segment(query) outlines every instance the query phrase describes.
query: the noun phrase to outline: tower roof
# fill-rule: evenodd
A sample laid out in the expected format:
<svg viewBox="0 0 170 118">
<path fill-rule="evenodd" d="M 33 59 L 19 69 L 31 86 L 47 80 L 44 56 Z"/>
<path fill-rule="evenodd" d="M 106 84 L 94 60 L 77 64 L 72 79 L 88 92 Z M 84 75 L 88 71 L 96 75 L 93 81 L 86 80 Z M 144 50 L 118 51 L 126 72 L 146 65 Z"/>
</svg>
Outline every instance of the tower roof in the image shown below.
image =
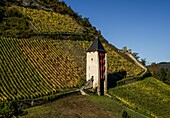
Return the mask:
<svg viewBox="0 0 170 118">
<path fill-rule="evenodd" d="M 96 38 L 95 39 L 90 47 L 87 51 L 87 52 L 91 52 L 96 51 L 107 53 L 106 52 L 103 46 L 98 37 Z"/>
</svg>

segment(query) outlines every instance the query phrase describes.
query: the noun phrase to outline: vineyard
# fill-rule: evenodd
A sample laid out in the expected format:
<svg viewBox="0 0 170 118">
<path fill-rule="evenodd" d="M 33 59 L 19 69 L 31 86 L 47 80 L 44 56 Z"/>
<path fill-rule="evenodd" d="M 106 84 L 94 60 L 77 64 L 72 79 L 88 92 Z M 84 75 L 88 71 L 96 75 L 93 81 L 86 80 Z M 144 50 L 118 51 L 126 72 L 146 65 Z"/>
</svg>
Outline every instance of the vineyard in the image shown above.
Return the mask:
<svg viewBox="0 0 170 118">
<path fill-rule="evenodd" d="M 127 60 L 121 56 L 116 52 L 114 51 L 110 48 L 108 48 L 107 44 L 104 44 L 105 48 L 108 53 L 108 70 L 109 72 L 113 72 L 126 71 L 127 73 L 127 75 L 128 77 L 138 75 L 142 73 L 143 69 L 139 67 L 133 63 L 132 63 L 128 60 Z"/>
<path fill-rule="evenodd" d="M 59 89 L 69 88 L 76 87 L 79 82 L 79 79 L 85 76 L 83 72 L 85 71 L 85 61 L 83 58 L 85 53 L 72 52 L 73 56 L 70 53 L 73 47 L 79 50 L 79 47 L 75 47 L 77 46 L 70 42 L 72 41 L 48 40 L 33 39 L 31 40 L 26 39 L 18 40 L 20 39 L 5 38 L 1 38 L 1 51 L 2 55 L 0 63 L 1 67 L 1 77 L 2 79 L 0 83 L 1 84 L 0 101 L 8 100 L 12 100 L 29 99 L 40 97 L 54 93 Z M 80 61 L 75 62 L 74 63 L 75 59 Z M 75 53 L 78 56 L 74 57 Z"/>
<path fill-rule="evenodd" d="M 46 95 L 53 94 L 51 93 L 56 92 L 56 89 L 45 79 L 41 76 L 37 70 L 33 67 L 31 63 L 26 56 L 27 55 L 24 55 L 16 39 L 6 38 L 0 38 L 0 48 L 1 52 L 0 67 L 1 65 L 0 71 L 1 75 L 0 84 L 0 101 L 4 101 L 7 100 L 9 101 L 14 100 L 12 101 L 23 99 L 31 99 L 39 97 Z"/>
<path fill-rule="evenodd" d="M 58 88 L 56 89 L 75 87 L 77 86 L 78 82 L 79 79 L 85 76 L 84 73 L 82 73 L 84 70 L 83 66 L 79 66 L 81 65 L 85 65 L 85 61 L 86 60 L 82 59 L 84 55 L 83 52 L 81 55 L 81 52 L 76 54 L 73 50 L 76 46 L 68 40 L 49 40 L 33 39 L 29 40 L 25 39 L 18 41 L 24 53 L 25 53 L 32 63 L 32 64 L 39 72 L 43 77 L 44 78 L 51 83 L 52 83 L 53 87 Z M 79 60 L 79 64 L 75 61 L 75 60 Z M 77 47 L 76 50 L 79 50 L 79 47 Z"/>
<path fill-rule="evenodd" d="M 26 99 L 32 99 L 41 97 L 57 93 L 58 90 L 68 88 L 74 88 L 80 86 L 81 80 L 85 80 L 86 55 L 86 51 L 89 47 L 93 41 L 81 41 L 78 39 L 74 40 L 64 40 L 41 37 L 32 37 L 28 39 L 24 39 L 6 38 L 2 37 L 0 38 L 1 50 L 2 56 L 0 61 L 1 69 L 1 73 L 0 92 L 0 102 L 5 100 L 12 101 Z M 60 34 L 64 33 L 73 34 L 83 34 L 84 31 L 83 26 L 78 25 L 75 20 L 68 15 L 63 15 L 58 13 L 35 9 L 27 8 L 19 6 L 10 6 L 6 12 L 7 16 L 6 17 L 10 16 L 15 19 L 15 14 L 19 15 L 16 17 L 22 16 L 25 23 L 25 25 L 29 24 L 28 28 L 29 30 L 28 32 L 32 31 L 36 34 Z M 112 73 L 122 71 L 122 70 L 127 72 L 127 76 L 132 76 L 140 74 L 143 70 L 134 64 L 118 54 L 118 53 L 110 48 L 107 43 L 104 43 L 104 47 L 108 53 L 108 69 L 109 73 Z M 13 32 L 10 27 L 8 27 L 12 35 L 19 34 L 22 29 L 16 29 L 16 33 Z M 13 20 L 8 24 L 14 24 Z M 20 26 L 17 21 L 16 25 Z M 8 28 L 6 33 L 8 34 Z"/>
<path fill-rule="evenodd" d="M 122 71 L 126 71 L 127 73 L 127 77 L 133 76 L 141 74 L 144 70 L 128 60 L 118 54 L 116 51 L 109 47 L 107 43 L 103 43 L 103 45 L 106 51 L 107 51 L 108 71 L 110 73 Z M 91 42 L 85 41 L 78 41 L 78 42 L 82 47 L 85 50 L 87 50 L 92 43 L 92 40 Z"/>
<path fill-rule="evenodd" d="M 17 6 L 13 6 L 9 9 L 16 9 L 26 17 L 29 17 L 27 18 L 29 21 L 31 29 L 33 29 L 34 33 L 39 34 L 48 34 L 63 33 L 67 33 L 82 34 L 84 29 L 74 21 L 71 17 L 67 15 L 63 15 L 58 13 L 50 12 L 42 10 L 27 8 Z"/>
<path fill-rule="evenodd" d="M 109 91 L 110 94 L 115 97 L 122 101 L 125 104 L 132 108 L 137 109 L 141 111 L 154 117 L 159 117 L 166 118 L 170 117 L 169 110 L 170 112 L 170 88 L 169 86 L 154 78 L 150 77 L 151 78 L 147 78 L 144 80 L 130 84 L 121 86 L 119 86 L 110 90 Z"/>
<path fill-rule="evenodd" d="M 116 81 L 119 79 L 128 79 L 125 77 L 136 77 L 145 71 L 145 70 L 138 66 L 132 58 L 118 49 L 114 46 L 108 43 L 106 39 L 99 33 L 95 27 L 91 25 L 88 18 L 84 18 L 73 10 L 62 1 L 57 1 L 57 4 L 53 5 L 53 1 L 35 1 L 21 0 L 13 1 L 3 0 L 3 4 L 0 8 L 0 56 L 0 107 L 2 108 L 0 112 L 0 117 L 5 114 L 2 111 L 12 112 L 10 107 L 16 107 L 19 105 L 17 109 L 23 104 L 27 104 L 33 106 L 33 102 L 37 101 L 37 105 L 58 97 L 57 95 L 64 95 L 64 92 L 70 91 L 74 92 L 85 83 L 86 73 L 86 52 L 92 43 L 94 37 L 99 36 L 106 51 L 107 51 L 108 79 L 110 75 L 116 76 Z M 170 87 L 167 85 L 162 83 L 154 78 L 146 78 L 146 79 L 126 85 L 118 86 L 109 90 L 110 95 L 118 99 L 128 106 L 128 107 L 153 117 L 170 117 L 169 113 L 170 109 Z M 16 103 L 10 106 L 10 102 Z M 115 84 L 115 81 L 108 83 Z M 77 102 L 75 98 L 74 103 Z"/>
<path fill-rule="evenodd" d="M 74 88 L 79 86 L 80 79 L 85 79 L 85 68 L 86 54 L 86 50 L 92 42 L 87 41 L 57 40 L 53 40 L 53 39 L 33 37 L 29 39 L 25 39 L 5 38 L 1 37 L 0 43 L 1 45 L 1 51 L 2 55 L 0 63 L 1 67 L 1 77 L 2 79 L 0 83 L 1 85 L 0 101 L 8 100 L 12 100 L 29 99 L 40 97 L 51 94 L 56 93 L 58 90 L 68 88 Z M 141 71 L 141 69 L 117 54 L 117 53 L 110 49 L 104 44 L 105 47 L 108 52 L 108 62 L 109 72 L 115 72 L 125 68 L 129 77 L 132 74 L 139 74 Z"/>
</svg>

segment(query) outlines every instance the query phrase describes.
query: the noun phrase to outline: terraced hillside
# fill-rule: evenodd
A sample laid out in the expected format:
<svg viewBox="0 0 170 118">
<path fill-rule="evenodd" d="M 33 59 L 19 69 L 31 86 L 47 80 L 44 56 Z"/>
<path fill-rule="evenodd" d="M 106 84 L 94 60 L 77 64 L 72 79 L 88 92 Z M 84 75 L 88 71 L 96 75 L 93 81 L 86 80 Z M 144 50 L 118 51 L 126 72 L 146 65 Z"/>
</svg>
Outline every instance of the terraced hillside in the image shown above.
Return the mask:
<svg viewBox="0 0 170 118">
<path fill-rule="evenodd" d="M 1 38 L 0 42 L 1 46 L 1 50 L 2 56 L 0 65 L 1 65 L 2 80 L 1 83 L 2 84 L 1 89 L 1 100 L 8 100 L 23 99 L 23 97 L 30 98 L 30 96 L 39 97 L 50 94 L 54 92 L 59 89 L 77 87 L 80 78 L 85 76 L 84 73 L 85 60 L 84 60 L 81 53 L 76 53 L 76 51 L 72 53 L 77 57 L 73 57 L 70 52 L 74 46 L 75 49 L 76 45 L 70 41 L 50 40 L 45 40 L 35 39 L 31 40 L 25 39 L 20 40 L 16 39 L 8 38 Z M 77 46 L 76 50 L 83 50 Z M 75 59 L 80 60 L 76 62 Z M 83 65 L 82 67 L 78 65 Z"/>
<path fill-rule="evenodd" d="M 9 101 L 25 99 L 32 99 L 57 93 L 61 89 L 70 88 L 74 88 L 80 86 L 81 81 L 85 79 L 86 55 L 86 51 L 92 43 L 91 39 L 95 35 L 97 30 L 94 28 L 92 28 L 87 19 L 81 22 L 77 22 L 80 18 L 76 18 L 67 14 L 62 14 L 55 12 L 51 11 L 47 11 L 33 8 L 14 5 L 9 4 L 9 5 L 0 8 L 4 12 L 0 12 L 2 16 L 0 24 L 0 54 L 2 55 L 0 59 L 1 72 L 0 89 L 0 101 L 9 100 Z M 125 55 L 119 53 L 117 48 L 108 44 L 106 40 L 102 39 L 104 47 L 108 53 L 108 69 L 109 73 L 113 73 L 121 71 L 126 71 L 128 76 L 135 76 L 140 74 L 144 71 L 139 67 L 129 58 Z M 77 37 L 73 40 L 69 36 L 66 38 L 61 34 L 65 34 L 65 33 L 69 35 L 78 34 Z M 62 40 L 56 36 L 59 34 L 63 36 Z M 20 39 L 16 38 L 4 38 L 7 37 L 20 37 Z M 93 29 L 92 31 L 88 32 L 88 29 Z M 31 34 L 38 34 L 36 36 Z M 50 36 L 54 33 L 53 37 Z"/>
<path fill-rule="evenodd" d="M 21 48 L 23 51 L 31 61 L 34 67 L 39 71 L 42 76 L 52 83 L 54 87 L 58 89 L 63 88 L 65 88 L 76 87 L 80 78 L 85 76 L 83 72 L 84 71 L 84 67 L 78 65 L 85 65 L 84 54 L 81 48 L 77 46 L 77 44 L 71 42 L 73 41 L 65 40 L 51 40 L 33 39 L 29 40 L 25 39 L 26 40 L 19 40 L 19 43 L 22 48 Z M 77 53 L 75 53 L 79 50 L 81 50 Z M 73 48 L 77 47 L 76 48 L 76 49 Z M 72 50 L 74 49 L 75 51 Z"/>
<path fill-rule="evenodd" d="M 170 116 L 169 112 L 170 110 L 170 86 L 169 86 L 154 78 L 150 77 L 151 78 L 147 78 L 144 80 L 130 84 L 116 87 L 112 89 L 108 90 L 110 94 L 118 99 L 128 106 L 137 110 L 138 109 L 141 111 L 143 111 L 143 113 L 148 114 L 154 117 L 165 118 L 169 118 Z"/>
<path fill-rule="evenodd" d="M 32 34 L 56 34 L 75 34 L 82 35 L 84 30 L 84 28 L 76 22 L 73 18 L 66 14 L 65 15 L 54 12 L 47 11 L 43 10 L 28 8 L 17 6 L 12 5 L 12 6 L 2 8 L 4 9 L 4 10 L 2 14 L 3 18 L 2 23 L 0 21 L 0 34 L 4 35 L 2 36 L 13 37 L 31 37 Z"/>
<path fill-rule="evenodd" d="M 1 90 L 1 100 L 14 100 L 34 98 L 40 97 L 51 94 L 56 93 L 60 89 L 70 88 L 77 87 L 81 79 L 85 79 L 85 70 L 86 50 L 82 48 L 84 46 L 88 47 L 92 42 L 84 41 L 60 40 L 55 40 L 44 38 L 37 39 L 37 38 L 28 39 L 2 38 L 0 40 L 2 57 L 0 63 L 1 67 L 2 79 L 1 85 L 2 83 Z M 122 65 L 129 64 L 132 68 L 136 68 L 134 72 L 132 69 L 126 68 L 128 66 L 124 66 L 129 75 L 132 74 L 139 74 L 142 70 L 116 53 L 105 46 L 108 52 L 108 63 L 110 72 L 115 72 L 114 67 L 119 61 L 118 64 L 125 63 Z M 122 69 L 122 66 L 117 66 L 117 71 Z M 112 65 L 113 62 L 115 65 Z M 28 87 L 28 92 L 27 90 Z"/>
<path fill-rule="evenodd" d="M 10 8 L 18 9 L 23 15 L 28 17 L 30 21 L 31 26 L 34 30 L 35 33 L 67 33 L 81 33 L 83 32 L 83 28 L 75 22 L 72 18 L 67 15 L 63 15 L 58 13 L 50 12 L 42 10 L 27 8 L 15 6 L 14 6 Z"/>
<path fill-rule="evenodd" d="M 119 55 L 122 54 L 118 52 L 118 49 L 112 46 L 111 46 L 107 43 L 103 42 L 103 45 L 106 51 L 107 51 L 108 65 L 108 71 L 109 73 L 113 73 L 121 71 L 126 71 L 127 75 L 127 77 L 134 76 L 141 74 L 144 70 L 136 65 L 134 64 L 133 60 L 132 60 L 128 57 L 128 59 L 127 59 L 123 56 L 127 56 L 128 55 Z M 92 44 L 92 40 L 91 42 L 87 41 L 78 41 L 80 45 L 85 49 L 83 50 L 87 50 L 90 46 Z"/>
<path fill-rule="evenodd" d="M 26 99 L 31 99 L 39 97 L 46 95 L 53 94 L 51 93 L 56 92 L 56 90 L 52 85 L 51 83 L 50 83 L 44 78 L 39 74 L 38 70 L 36 70 L 30 61 L 25 54 L 24 55 L 19 44 L 16 39 L 9 38 L 0 38 L 0 51 L 1 56 L 0 61 L 0 77 L 1 75 L 0 84 L 0 101 L 4 101 L 8 100 L 9 101 L 13 100 Z"/>
</svg>

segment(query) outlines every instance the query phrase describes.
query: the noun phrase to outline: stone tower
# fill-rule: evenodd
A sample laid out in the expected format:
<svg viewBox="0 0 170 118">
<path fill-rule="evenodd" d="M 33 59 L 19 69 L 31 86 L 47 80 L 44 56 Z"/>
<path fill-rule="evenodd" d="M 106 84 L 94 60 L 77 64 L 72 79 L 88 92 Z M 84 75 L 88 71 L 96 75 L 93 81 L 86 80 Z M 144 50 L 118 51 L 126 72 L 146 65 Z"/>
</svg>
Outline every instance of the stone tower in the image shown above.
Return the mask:
<svg viewBox="0 0 170 118">
<path fill-rule="evenodd" d="M 107 53 L 104 48 L 102 44 L 99 39 L 100 38 L 96 38 L 93 42 L 89 49 L 87 51 L 86 73 L 86 81 L 92 80 L 93 82 L 93 89 L 97 89 L 98 96 L 99 95 L 105 95 L 107 92 Z"/>
</svg>

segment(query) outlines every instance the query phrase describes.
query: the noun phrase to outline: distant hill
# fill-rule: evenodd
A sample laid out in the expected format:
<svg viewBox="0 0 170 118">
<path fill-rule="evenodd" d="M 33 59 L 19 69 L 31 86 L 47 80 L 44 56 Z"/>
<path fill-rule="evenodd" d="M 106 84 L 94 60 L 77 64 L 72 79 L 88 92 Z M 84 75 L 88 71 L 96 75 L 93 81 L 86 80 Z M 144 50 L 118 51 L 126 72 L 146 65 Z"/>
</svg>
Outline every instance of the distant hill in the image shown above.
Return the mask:
<svg viewBox="0 0 170 118">
<path fill-rule="evenodd" d="M 158 65 L 158 69 L 165 68 L 170 69 L 170 62 L 161 62 L 156 65 Z"/>
<path fill-rule="evenodd" d="M 170 62 L 162 62 L 158 63 L 157 64 L 155 63 L 150 64 L 152 65 L 147 66 L 148 70 L 151 72 L 154 77 L 160 80 L 169 85 L 170 85 Z"/>
<path fill-rule="evenodd" d="M 170 62 L 161 62 L 156 64 L 158 70 L 162 69 L 160 68 L 164 68 L 167 69 L 165 68 L 170 69 Z M 146 67 L 148 67 L 150 70 L 151 66 L 152 65 L 150 65 Z"/>
</svg>

